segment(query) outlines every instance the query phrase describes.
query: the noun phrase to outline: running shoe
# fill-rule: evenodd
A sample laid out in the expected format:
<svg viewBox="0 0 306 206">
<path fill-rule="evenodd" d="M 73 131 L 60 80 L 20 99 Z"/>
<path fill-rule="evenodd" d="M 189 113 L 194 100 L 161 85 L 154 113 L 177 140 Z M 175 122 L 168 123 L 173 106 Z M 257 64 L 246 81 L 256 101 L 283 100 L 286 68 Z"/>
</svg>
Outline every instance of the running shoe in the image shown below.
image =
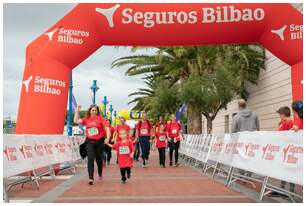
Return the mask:
<svg viewBox="0 0 306 206">
<path fill-rule="evenodd" d="M 94 180 L 90 179 L 88 182 L 89 185 L 94 185 Z"/>
</svg>

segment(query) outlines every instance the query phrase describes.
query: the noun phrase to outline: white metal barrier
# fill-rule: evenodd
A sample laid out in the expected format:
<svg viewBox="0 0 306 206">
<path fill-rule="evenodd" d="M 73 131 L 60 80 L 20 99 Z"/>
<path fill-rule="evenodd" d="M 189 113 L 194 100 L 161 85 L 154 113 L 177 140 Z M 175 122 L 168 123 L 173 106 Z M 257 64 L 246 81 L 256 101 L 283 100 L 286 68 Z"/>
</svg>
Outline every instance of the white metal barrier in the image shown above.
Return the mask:
<svg viewBox="0 0 306 206">
<path fill-rule="evenodd" d="M 297 132 L 291 131 L 280 132 L 276 131 L 261 131 L 259 132 L 242 132 L 233 134 L 193 135 L 184 135 L 179 152 L 182 160 L 190 164 L 193 162 L 203 164 L 203 170 L 205 174 L 211 167 L 213 170 L 212 176 L 222 173 L 227 178 L 226 185 L 229 186 L 237 179 L 248 182 L 254 186 L 256 181 L 262 183 L 262 188 L 258 198 L 261 199 L 272 191 L 276 191 L 289 197 L 294 202 L 294 197 L 302 200 L 302 196 L 296 193 L 290 192 L 267 182 L 269 178 L 273 178 L 300 185 L 303 185 L 302 179 L 303 171 L 303 148 L 302 139 L 303 135 L 302 131 Z M 248 171 L 259 176 L 255 177 L 233 172 L 238 169 L 240 171 Z M 224 169 L 220 165 L 224 165 L 228 168 Z"/>
<path fill-rule="evenodd" d="M 27 182 L 31 182 L 33 188 L 39 188 L 39 183 L 38 181 L 42 176 L 49 175 L 55 179 L 55 169 L 61 171 L 70 169 L 75 174 L 75 162 L 81 159 L 79 152 L 79 146 L 83 141 L 81 136 L 73 137 L 69 137 L 61 135 L 11 135 L 5 134 L 3 139 L 4 147 L 4 157 L 3 161 L 4 167 L 3 173 L 4 183 L 4 198 L 5 202 L 9 202 L 7 192 L 13 187 L 19 184 L 23 185 Z M 8 180 L 14 176 L 18 176 L 18 178 L 8 181 Z M 53 168 L 56 164 L 59 168 Z"/>
</svg>

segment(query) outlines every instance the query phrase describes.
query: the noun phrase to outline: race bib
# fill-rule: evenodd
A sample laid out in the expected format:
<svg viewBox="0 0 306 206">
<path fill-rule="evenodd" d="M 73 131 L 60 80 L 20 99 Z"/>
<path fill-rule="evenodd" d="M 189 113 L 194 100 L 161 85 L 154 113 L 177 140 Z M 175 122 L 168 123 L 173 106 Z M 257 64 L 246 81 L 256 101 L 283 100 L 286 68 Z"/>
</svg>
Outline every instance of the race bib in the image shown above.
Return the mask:
<svg viewBox="0 0 306 206">
<path fill-rule="evenodd" d="M 172 134 L 177 134 L 177 130 L 175 129 L 173 129 L 172 132 Z"/>
<path fill-rule="evenodd" d="M 165 141 L 166 140 L 166 136 L 160 136 L 159 139 L 161 141 Z"/>
<path fill-rule="evenodd" d="M 148 129 L 141 129 L 140 132 L 142 134 L 147 134 L 148 133 Z"/>
<path fill-rule="evenodd" d="M 88 133 L 89 137 L 92 136 L 97 135 L 99 133 L 97 128 L 93 127 L 88 129 Z"/>
<path fill-rule="evenodd" d="M 129 147 L 127 146 L 120 146 L 119 149 L 119 154 L 129 154 L 130 152 L 129 151 Z"/>
</svg>

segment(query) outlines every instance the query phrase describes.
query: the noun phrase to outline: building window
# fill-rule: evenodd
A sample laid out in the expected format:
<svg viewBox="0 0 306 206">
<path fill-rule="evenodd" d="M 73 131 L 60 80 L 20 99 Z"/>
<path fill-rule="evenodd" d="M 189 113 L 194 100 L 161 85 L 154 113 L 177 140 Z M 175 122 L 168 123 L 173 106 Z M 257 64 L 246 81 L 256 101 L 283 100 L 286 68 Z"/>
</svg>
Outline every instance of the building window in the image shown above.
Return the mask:
<svg viewBox="0 0 306 206">
<path fill-rule="evenodd" d="M 225 115 L 224 118 L 224 131 L 225 133 L 229 133 L 229 115 Z"/>
</svg>

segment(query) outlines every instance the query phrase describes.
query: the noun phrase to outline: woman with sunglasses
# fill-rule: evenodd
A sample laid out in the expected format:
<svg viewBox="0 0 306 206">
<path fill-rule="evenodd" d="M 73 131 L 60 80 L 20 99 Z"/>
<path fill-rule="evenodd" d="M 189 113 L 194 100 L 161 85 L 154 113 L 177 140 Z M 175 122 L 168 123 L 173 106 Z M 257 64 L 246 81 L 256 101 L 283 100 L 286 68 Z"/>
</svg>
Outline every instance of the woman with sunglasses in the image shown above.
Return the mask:
<svg viewBox="0 0 306 206">
<path fill-rule="evenodd" d="M 97 166 L 98 168 L 99 180 L 102 180 L 102 163 L 103 159 L 102 155 L 104 151 L 104 144 L 108 144 L 110 137 L 110 131 L 109 124 L 100 114 L 99 107 L 96 105 L 91 105 L 88 110 L 84 118 L 80 119 L 78 114 L 79 112 L 77 106 L 74 116 L 74 123 L 78 124 L 82 124 L 86 126 L 86 133 L 85 131 L 86 138 L 85 143 L 86 141 L 86 147 L 88 159 L 88 164 L 89 184 L 92 185 L 94 184 L 94 160 L 96 160 Z"/>
</svg>

